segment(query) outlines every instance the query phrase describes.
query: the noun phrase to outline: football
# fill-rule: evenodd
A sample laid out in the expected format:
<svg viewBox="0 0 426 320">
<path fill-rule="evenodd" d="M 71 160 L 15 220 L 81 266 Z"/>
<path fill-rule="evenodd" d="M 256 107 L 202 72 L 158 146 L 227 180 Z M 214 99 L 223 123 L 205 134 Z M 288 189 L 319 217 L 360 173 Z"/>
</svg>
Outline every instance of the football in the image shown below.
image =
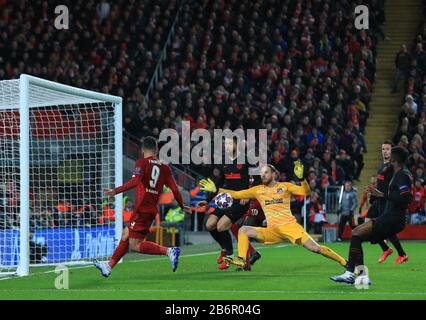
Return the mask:
<svg viewBox="0 0 426 320">
<path fill-rule="evenodd" d="M 224 192 L 218 194 L 215 199 L 215 203 L 217 207 L 223 209 L 231 207 L 233 203 L 233 199 L 229 193 L 224 193 Z"/>
<path fill-rule="evenodd" d="M 355 287 L 358 289 L 368 289 L 371 284 L 371 282 L 368 276 L 366 275 L 360 275 L 362 276 L 358 276 L 355 280 Z"/>
</svg>

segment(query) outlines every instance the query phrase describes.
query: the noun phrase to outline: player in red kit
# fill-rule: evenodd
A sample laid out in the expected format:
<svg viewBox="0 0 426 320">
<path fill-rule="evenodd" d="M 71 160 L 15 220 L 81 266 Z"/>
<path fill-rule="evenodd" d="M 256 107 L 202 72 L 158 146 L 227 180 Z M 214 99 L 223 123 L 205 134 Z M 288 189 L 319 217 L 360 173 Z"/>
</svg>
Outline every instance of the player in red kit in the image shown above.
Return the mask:
<svg viewBox="0 0 426 320">
<path fill-rule="evenodd" d="M 157 158 L 158 148 L 157 140 L 152 137 L 145 137 L 142 144 L 143 159 L 138 160 L 135 164 L 134 172 L 132 178 L 123 185 L 114 189 L 108 189 L 104 191 L 105 196 L 113 196 L 136 187 L 136 193 L 135 212 L 123 232 L 121 240 L 114 252 L 109 262 L 101 262 L 95 259 L 93 263 L 100 271 L 104 277 L 108 277 L 117 263 L 125 254 L 129 247 L 133 251 L 144 254 L 161 255 L 167 255 L 170 259 L 174 273 L 178 266 L 180 251 L 180 247 L 165 247 L 153 242 L 147 241 L 145 239 L 149 232 L 150 227 L 158 212 L 158 205 L 159 197 L 165 184 L 171 189 L 176 200 L 184 211 L 188 212 L 188 208 L 184 206 L 181 194 L 173 177 L 170 167 L 162 162 Z"/>
</svg>

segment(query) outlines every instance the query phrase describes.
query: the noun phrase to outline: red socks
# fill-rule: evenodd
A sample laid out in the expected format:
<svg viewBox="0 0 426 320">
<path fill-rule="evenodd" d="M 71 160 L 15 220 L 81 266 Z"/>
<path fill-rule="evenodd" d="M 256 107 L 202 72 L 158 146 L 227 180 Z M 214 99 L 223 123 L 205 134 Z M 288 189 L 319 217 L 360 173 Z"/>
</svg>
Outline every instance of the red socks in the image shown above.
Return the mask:
<svg viewBox="0 0 426 320">
<path fill-rule="evenodd" d="M 167 255 L 167 252 L 168 248 L 163 246 L 161 246 L 156 243 L 147 241 L 142 241 L 139 247 L 140 253 L 154 255 Z"/>
<path fill-rule="evenodd" d="M 111 259 L 108 264 L 112 268 L 115 266 L 126 253 L 128 249 L 129 245 L 129 241 L 124 241 L 120 240 L 120 241 L 111 258 Z"/>
</svg>

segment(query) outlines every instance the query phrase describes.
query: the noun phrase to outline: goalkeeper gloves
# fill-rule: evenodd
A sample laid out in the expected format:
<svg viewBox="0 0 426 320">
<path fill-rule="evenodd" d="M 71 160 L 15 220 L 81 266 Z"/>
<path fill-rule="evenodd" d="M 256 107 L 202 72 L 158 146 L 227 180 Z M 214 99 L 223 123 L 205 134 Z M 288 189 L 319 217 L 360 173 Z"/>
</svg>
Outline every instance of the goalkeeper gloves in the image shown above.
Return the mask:
<svg viewBox="0 0 426 320">
<path fill-rule="evenodd" d="M 300 160 L 298 160 L 294 162 L 294 172 L 296 176 L 299 180 L 303 180 L 304 178 L 304 166 Z"/>
<path fill-rule="evenodd" d="M 214 182 L 209 178 L 208 179 L 204 179 L 200 180 L 199 185 L 200 185 L 200 189 L 204 191 L 212 192 L 213 193 L 217 193 L 218 190 Z"/>
</svg>

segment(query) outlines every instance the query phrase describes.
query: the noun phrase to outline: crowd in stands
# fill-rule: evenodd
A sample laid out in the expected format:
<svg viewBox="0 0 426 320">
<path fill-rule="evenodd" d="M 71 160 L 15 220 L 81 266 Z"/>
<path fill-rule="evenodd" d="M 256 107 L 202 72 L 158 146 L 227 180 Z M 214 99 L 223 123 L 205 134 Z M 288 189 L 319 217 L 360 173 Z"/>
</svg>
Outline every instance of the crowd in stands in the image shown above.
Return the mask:
<svg viewBox="0 0 426 320">
<path fill-rule="evenodd" d="M 268 159 L 281 173 L 281 179 L 293 181 L 293 162 L 298 158 L 302 160 L 309 174 L 308 178 L 311 188 L 318 196 L 317 203 L 322 204 L 325 187 L 343 183 L 347 180 L 357 180 L 363 167 L 363 154 L 367 151 L 363 135 L 368 115 L 370 96 L 375 74 L 375 64 L 377 37 L 384 19 L 383 7 L 380 1 L 369 1 L 371 24 L 371 30 L 355 30 L 353 23 L 354 4 L 343 1 L 248 1 L 205 1 L 196 3 L 190 2 L 184 6 L 163 71 L 163 75 L 152 93 L 146 109 L 125 109 L 125 117 L 131 125 L 131 133 L 140 136 L 148 134 L 158 135 L 162 128 L 174 128 L 180 130 L 182 120 L 189 121 L 192 129 L 255 129 L 266 128 L 268 135 Z M 191 168 L 205 176 L 215 174 L 214 166 L 200 165 Z M 303 203 L 293 198 L 292 210 L 298 217 Z M 323 220 L 317 215 L 317 221 Z"/>
<path fill-rule="evenodd" d="M 393 144 L 405 147 L 409 152 L 408 166 L 413 174 L 414 178 L 412 190 L 413 201 L 410 205 L 409 210 L 410 217 L 408 220 L 412 223 L 426 223 L 425 210 L 425 196 L 426 174 L 425 168 L 426 160 L 426 136 L 425 132 L 426 118 L 426 13 L 426 1 L 423 1 L 423 21 L 418 34 L 412 44 L 402 46 L 395 59 L 395 63 L 397 70 L 393 91 L 397 90 L 397 85 L 400 80 L 404 80 L 404 99 L 399 116 L 398 128 L 393 138 Z"/>
<path fill-rule="evenodd" d="M 377 35 L 383 19 L 383 7 L 380 0 L 369 0 L 371 30 L 356 30 L 353 24 L 355 3 L 344 1 L 292 1 L 288 0 L 228 1 L 218 0 L 186 1 L 167 57 L 162 79 L 157 84 L 148 105 L 144 101 L 143 96 L 160 55 L 161 49 L 179 5 L 180 1 L 137 1 L 133 0 L 105 1 L 62 1 L 71 7 L 72 21 L 69 31 L 56 30 L 53 23 L 54 13 L 45 1 L 13 1 L 3 0 L 0 4 L 2 11 L 0 18 L 0 78 L 16 78 L 23 72 L 80 87 L 124 96 L 124 124 L 127 131 L 139 137 L 148 133 L 158 136 L 160 130 L 169 127 L 180 129 L 182 120 L 190 120 L 192 128 L 264 128 L 268 129 L 269 159 L 283 172 L 283 178 L 291 175 L 293 157 L 300 157 L 308 168 L 312 168 L 316 184 L 321 187 L 323 173 L 328 176 L 331 183 L 358 178 L 363 165 L 363 154 L 366 150 L 363 135 L 372 83 L 374 82 Z"/>
<path fill-rule="evenodd" d="M 55 8 L 49 1 L 39 0 L 25 1 L 4 0 L 0 2 L 0 79 L 18 79 L 21 73 L 26 73 L 54 81 L 88 89 L 122 96 L 128 105 L 141 104 L 145 101 L 142 95 L 145 91 L 160 57 L 161 51 L 178 8 L 179 0 L 146 0 L 142 1 L 130 0 L 101 1 L 87 0 L 65 0 L 60 3 L 68 7 L 70 15 L 68 30 L 56 29 L 54 22 L 56 17 Z"/>
<path fill-rule="evenodd" d="M 362 1 L 369 9 L 370 30 L 356 30 L 354 26 L 354 9 L 361 1 L 331 0 L 318 1 L 286 0 L 185 0 L 163 68 L 163 74 L 146 103 L 143 96 L 159 59 L 162 47 L 181 2 L 177 0 L 161 1 L 116 0 L 99 2 L 91 0 L 61 1 L 72 8 L 70 30 L 55 30 L 53 22 L 55 15 L 45 0 L 19 1 L 1 0 L 0 5 L 0 79 L 11 79 L 25 73 L 84 88 L 123 96 L 123 120 L 126 131 L 139 138 L 148 134 L 156 136 L 165 128 L 181 129 L 183 120 L 190 122 L 192 128 L 268 129 L 268 159 L 281 173 L 281 179 L 293 180 L 293 162 L 300 157 L 308 173 L 308 181 L 316 197 L 312 204 L 312 212 L 319 214 L 324 187 L 358 179 L 363 166 L 363 154 L 367 152 L 363 134 L 368 116 L 370 96 L 375 77 L 375 63 L 378 35 L 384 37 L 381 27 L 384 21 L 383 0 Z M 424 26 L 410 52 L 410 64 L 407 72 L 406 99 L 400 117 L 400 128 L 393 141 L 408 147 L 411 151 L 410 168 L 424 180 L 424 120 L 426 97 L 425 80 L 426 60 L 424 52 L 426 35 Z M 201 165 L 191 167 L 203 175 L 214 175 L 214 167 Z M 301 206 L 295 200 L 291 207 L 297 212 Z"/>
<path fill-rule="evenodd" d="M 115 219 L 113 207 L 106 203 L 100 208 L 95 207 L 90 200 L 86 200 L 78 205 L 78 206 L 66 199 L 62 199 L 55 202 L 48 206 L 44 207 L 35 206 L 30 208 L 31 217 L 30 218 L 30 227 L 34 229 L 62 227 L 87 227 L 108 224 Z M 125 212 L 127 209 L 123 209 L 123 220 L 126 216 Z"/>
</svg>

